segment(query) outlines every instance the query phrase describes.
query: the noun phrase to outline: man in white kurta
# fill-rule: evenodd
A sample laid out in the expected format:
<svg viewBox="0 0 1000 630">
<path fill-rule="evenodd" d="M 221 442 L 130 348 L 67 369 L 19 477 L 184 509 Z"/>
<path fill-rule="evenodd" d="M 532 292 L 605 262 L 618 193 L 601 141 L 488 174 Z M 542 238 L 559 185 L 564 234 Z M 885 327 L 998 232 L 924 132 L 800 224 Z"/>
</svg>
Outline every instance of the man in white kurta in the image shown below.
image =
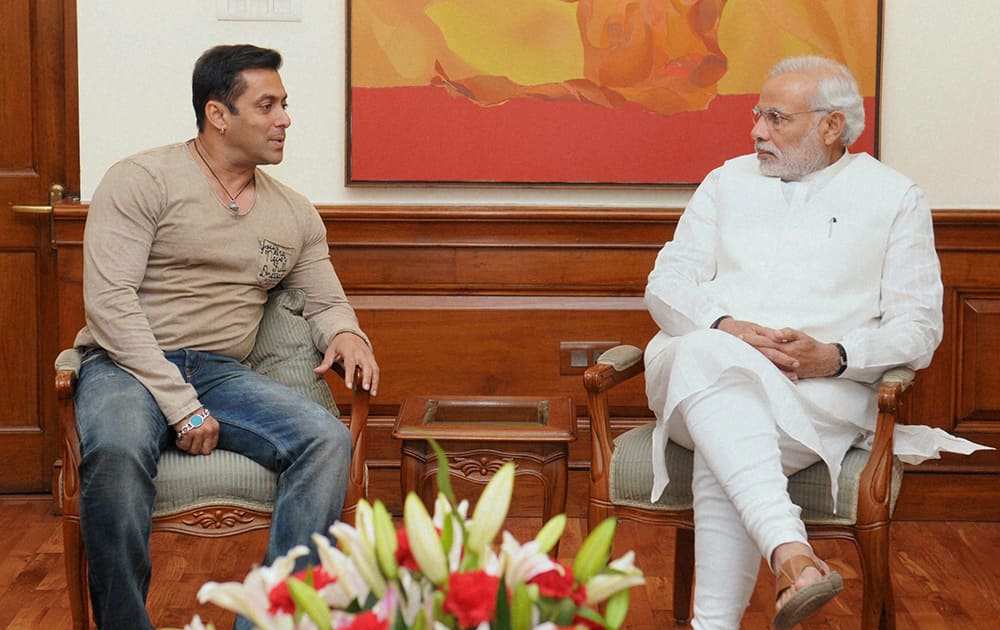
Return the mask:
<svg viewBox="0 0 1000 630">
<path fill-rule="evenodd" d="M 646 288 L 646 305 L 661 331 L 646 347 L 647 395 L 658 420 L 653 449 L 655 502 L 668 483 L 664 450 L 667 438 L 695 451 L 693 489 L 696 536 L 695 628 L 737 628 L 753 589 L 761 554 L 781 576 L 775 628 L 790 628 L 835 596 L 843 582 L 809 548 L 798 508 L 788 498 L 786 476 L 821 460 L 828 465 L 834 488 L 846 449 L 871 437 L 876 416 L 875 381 L 892 366 L 927 367 L 942 335 L 942 289 L 929 205 L 916 184 L 868 155 L 846 151 L 863 129 L 863 101 L 847 68 L 816 57 L 785 60 L 771 72 L 761 91 L 752 132 L 756 153 L 731 160 L 711 173 L 694 194 L 671 241 L 660 252 Z M 911 463 L 936 456 L 939 450 L 970 452 L 977 446 L 928 427 L 897 427 L 896 453 Z"/>
</svg>

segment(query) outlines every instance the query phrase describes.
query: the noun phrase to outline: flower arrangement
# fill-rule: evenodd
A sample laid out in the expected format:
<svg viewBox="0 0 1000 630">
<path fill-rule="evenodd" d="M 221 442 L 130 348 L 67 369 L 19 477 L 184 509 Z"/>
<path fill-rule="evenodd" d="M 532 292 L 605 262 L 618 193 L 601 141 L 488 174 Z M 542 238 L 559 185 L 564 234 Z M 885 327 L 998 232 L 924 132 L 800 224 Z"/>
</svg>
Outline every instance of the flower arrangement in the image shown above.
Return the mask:
<svg viewBox="0 0 1000 630">
<path fill-rule="evenodd" d="M 293 574 L 294 561 L 309 552 L 300 545 L 268 567 L 256 567 L 243 582 L 207 583 L 198 592 L 199 602 L 210 602 L 245 616 L 261 630 L 494 630 L 619 629 L 628 610 L 630 588 L 644 583 L 642 572 L 634 566 L 633 551 L 609 563 L 616 520 L 607 518 L 585 539 L 572 566 L 562 565 L 547 555 L 564 532 L 566 515 L 556 516 L 543 526 L 534 539 L 522 544 L 505 530 L 498 550 L 492 545 L 505 520 L 513 492 L 514 462 L 505 463 L 485 487 L 471 518 L 467 518 L 468 502 L 456 502 L 449 480 L 446 456 L 433 441 L 439 462 L 438 483 L 440 491 L 431 517 L 420 498 L 411 492 L 404 504 L 404 527 L 397 530 L 381 501 L 358 503 L 355 527 L 339 521 L 328 529 L 338 544 L 319 534 L 313 535 L 321 564 Z M 196 617 L 184 630 L 215 630 Z"/>
</svg>

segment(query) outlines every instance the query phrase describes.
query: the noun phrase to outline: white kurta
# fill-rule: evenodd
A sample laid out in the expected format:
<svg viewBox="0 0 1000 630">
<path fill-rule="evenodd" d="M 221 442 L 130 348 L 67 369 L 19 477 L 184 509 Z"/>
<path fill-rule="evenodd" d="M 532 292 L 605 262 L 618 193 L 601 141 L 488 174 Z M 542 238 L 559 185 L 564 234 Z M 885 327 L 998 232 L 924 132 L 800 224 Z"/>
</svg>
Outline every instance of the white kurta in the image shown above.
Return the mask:
<svg viewBox="0 0 1000 630">
<path fill-rule="evenodd" d="M 673 240 L 662 248 L 647 284 L 646 305 L 661 330 L 646 347 L 647 395 L 658 420 L 653 443 L 654 483 L 652 499 L 657 500 L 668 483 L 664 456 L 670 421 L 678 403 L 716 383 L 727 371 L 734 370 L 759 383 L 781 429 L 819 455 L 829 466 L 836 497 L 836 479 L 846 449 L 871 437 L 876 417 L 876 392 L 872 384 L 888 369 L 899 366 L 926 368 L 942 336 L 942 289 L 929 205 L 916 184 L 866 154 L 846 154 L 838 162 L 795 183 L 761 175 L 754 154 L 731 160 L 711 173 L 694 194 L 679 223 Z M 709 331 L 708 343 L 714 339 L 720 347 L 708 358 L 684 356 L 684 336 L 706 329 L 723 314 L 775 328 L 794 327 L 825 343 L 841 342 L 848 355 L 848 369 L 838 378 L 807 379 L 794 384 L 752 347 L 724 333 Z M 982 447 L 930 427 L 896 427 L 895 452 L 908 462 L 917 463 L 946 451 L 968 453 Z"/>
</svg>

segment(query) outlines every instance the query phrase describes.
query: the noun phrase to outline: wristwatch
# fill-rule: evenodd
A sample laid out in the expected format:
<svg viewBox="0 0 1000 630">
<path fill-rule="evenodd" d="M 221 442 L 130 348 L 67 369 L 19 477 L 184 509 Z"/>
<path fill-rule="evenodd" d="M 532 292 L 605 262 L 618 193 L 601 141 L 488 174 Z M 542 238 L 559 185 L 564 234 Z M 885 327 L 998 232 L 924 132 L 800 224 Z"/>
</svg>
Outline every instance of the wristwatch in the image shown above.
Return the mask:
<svg viewBox="0 0 1000 630">
<path fill-rule="evenodd" d="M 203 413 L 196 413 L 191 416 L 186 424 L 181 429 L 177 431 L 176 439 L 179 441 L 189 432 L 203 425 L 205 420 L 211 413 L 206 409 L 203 409 Z"/>
<path fill-rule="evenodd" d="M 839 353 L 840 364 L 838 368 L 832 375 L 832 377 L 839 377 L 848 368 L 847 361 L 847 356 L 846 351 L 843 345 L 839 343 L 834 343 Z"/>
</svg>

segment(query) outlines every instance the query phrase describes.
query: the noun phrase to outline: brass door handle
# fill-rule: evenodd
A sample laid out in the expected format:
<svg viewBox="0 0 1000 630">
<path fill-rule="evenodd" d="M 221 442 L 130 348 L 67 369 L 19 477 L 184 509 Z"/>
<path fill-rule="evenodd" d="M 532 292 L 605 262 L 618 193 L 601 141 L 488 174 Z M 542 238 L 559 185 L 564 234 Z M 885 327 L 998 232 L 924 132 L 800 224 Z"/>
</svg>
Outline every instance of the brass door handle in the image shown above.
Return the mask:
<svg viewBox="0 0 1000 630">
<path fill-rule="evenodd" d="M 50 200 L 50 205 L 10 205 L 13 212 L 25 214 L 52 214 L 54 205 L 61 201 L 65 190 L 63 186 L 59 184 L 54 184 L 49 188 Z"/>
<path fill-rule="evenodd" d="M 25 214 L 49 214 L 53 212 L 53 206 L 49 205 L 44 206 L 28 205 L 10 205 L 13 212 Z"/>
</svg>

